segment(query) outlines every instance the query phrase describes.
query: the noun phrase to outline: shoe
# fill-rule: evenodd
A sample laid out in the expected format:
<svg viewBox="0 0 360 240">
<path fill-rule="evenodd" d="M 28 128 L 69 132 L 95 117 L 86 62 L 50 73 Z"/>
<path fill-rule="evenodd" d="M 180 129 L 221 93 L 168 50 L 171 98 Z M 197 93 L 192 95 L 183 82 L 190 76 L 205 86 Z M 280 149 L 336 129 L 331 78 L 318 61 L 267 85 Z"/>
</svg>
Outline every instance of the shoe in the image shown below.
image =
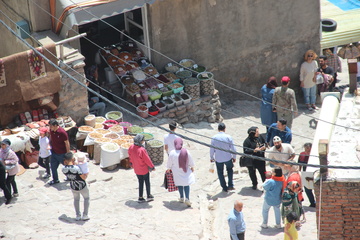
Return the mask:
<svg viewBox="0 0 360 240">
<path fill-rule="evenodd" d="M 45 179 L 49 178 L 51 175 L 46 173 L 42 175 L 42 178 Z"/>
<path fill-rule="evenodd" d="M 312 109 L 316 110 L 320 109 L 318 107 L 317 108 L 315 104 L 312 104 L 311 107 Z"/>
<path fill-rule="evenodd" d="M 51 180 L 52 181 L 48 182 L 49 185 L 53 185 L 61 182 L 58 180 L 57 181 Z"/>
<path fill-rule="evenodd" d="M 281 224 L 273 226 L 278 229 L 281 229 L 282 228 Z"/>
<path fill-rule="evenodd" d="M 224 189 L 221 191 L 227 193 L 229 191 L 225 189 Z"/>
<path fill-rule="evenodd" d="M 252 188 L 254 190 L 258 189 L 257 188 L 257 185 L 253 185 Z"/>
<path fill-rule="evenodd" d="M 229 187 L 227 190 L 229 191 L 234 190 L 236 189 L 233 187 Z"/>
<path fill-rule="evenodd" d="M 76 221 L 80 221 L 81 219 L 81 215 L 77 215 L 75 219 Z"/>
<path fill-rule="evenodd" d="M 154 196 L 150 194 L 147 198 L 147 200 L 146 198 L 147 202 L 154 201 Z"/>
<path fill-rule="evenodd" d="M 186 198 L 185 203 L 188 207 L 191 207 L 191 203 L 189 199 L 187 199 Z"/>
<path fill-rule="evenodd" d="M 143 197 L 139 197 L 138 199 L 138 203 L 142 203 L 147 201 L 143 198 Z"/>
<path fill-rule="evenodd" d="M 83 214 L 82 218 L 81 219 L 81 220 L 86 221 L 90 219 L 88 216 L 89 215 Z"/>
<path fill-rule="evenodd" d="M 179 198 L 178 201 L 182 203 L 186 202 L 185 201 L 185 199 L 183 198 Z"/>
<path fill-rule="evenodd" d="M 268 225 L 267 224 L 261 224 L 261 228 L 266 228 L 264 229 L 268 228 Z"/>
<path fill-rule="evenodd" d="M 14 193 L 13 196 L 14 197 L 18 197 L 20 195 L 18 193 Z"/>
<path fill-rule="evenodd" d="M 7 205 L 11 203 L 12 197 L 11 197 L 7 199 L 5 203 L 5 205 Z"/>
</svg>

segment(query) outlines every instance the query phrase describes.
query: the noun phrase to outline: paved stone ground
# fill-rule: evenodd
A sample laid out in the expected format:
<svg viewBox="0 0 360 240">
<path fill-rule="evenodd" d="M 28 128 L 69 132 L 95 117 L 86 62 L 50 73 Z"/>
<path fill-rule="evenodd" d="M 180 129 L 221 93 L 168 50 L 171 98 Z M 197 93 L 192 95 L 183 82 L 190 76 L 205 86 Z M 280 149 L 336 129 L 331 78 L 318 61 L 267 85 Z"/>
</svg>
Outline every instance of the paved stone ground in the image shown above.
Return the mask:
<svg viewBox="0 0 360 240">
<path fill-rule="evenodd" d="M 252 190 L 250 180 L 245 169 L 237 167 L 237 173 L 234 177 L 236 191 L 228 193 L 222 193 L 216 174 L 209 173 L 209 148 L 199 144 L 185 141 L 186 146 L 196 161 L 196 183 L 191 186 L 190 198 L 193 203 L 192 208 L 187 208 L 184 204 L 177 202 L 178 192 L 168 192 L 161 186 L 166 168 L 166 160 L 151 173 L 152 194 L 156 197 L 154 202 L 137 204 L 137 180 L 133 170 L 126 170 L 118 168 L 112 171 L 104 171 L 97 165 L 90 163 L 90 174 L 89 178 L 91 199 L 90 208 L 90 221 L 74 221 L 73 197 L 68 183 L 62 182 L 54 186 L 47 186 L 39 176 L 43 173 L 43 169 L 29 169 L 22 175 L 16 178 L 20 196 L 9 205 L 4 205 L 4 198 L 1 193 L 0 202 L 0 227 L 5 239 L 149 239 L 195 239 L 229 239 L 229 231 L 227 223 L 227 216 L 233 207 L 234 200 L 240 200 L 244 202 L 244 214 L 247 226 L 246 239 L 283 239 L 283 230 L 274 228 L 264 229 L 259 228 L 262 220 L 261 212 L 263 200 L 262 190 Z M 260 130 L 264 132 L 266 128 L 261 126 L 259 118 L 259 101 L 236 101 L 230 104 L 223 104 L 223 113 L 224 121 L 227 126 L 227 132 L 233 136 L 236 144 L 241 145 L 246 136 L 247 129 L 252 126 L 260 126 Z M 314 134 L 312 118 L 319 116 L 319 111 L 308 115 L 300 115 L 294 120 L 293 127 L 294 134 L 292 144 L 298 154 L 301 150 L 304 143 L 310 141 Z M 194 139 L 208 143 L 210 137 L 217 133 L 217 124 L 211 124 L 203 122 L 196 124 L 187 124 L 182 127 L 200 135 L 195 135 L 179 128 L 178 132 Z M 301 228 L 299 232 L 300 239 L 316 239 L 317 234 L 314 208 L 305 207 L 307 221 Z M 154 134 L 155 138 L 161 140 L 165 132 L 155 127 L 148 125 L 146 131 Z M 275 225 L 273 212 L 270 210 L 269 226 Z M 156 122 L 167 129 L 167 121 L 163 119 Z M 124 121 L 137 122 L 125 113 Z M 301 103 L 299 113 L 309 113 Z M 309 202 L 305 196 L 304 206 L 308 206 Z M 208 201 L 213 199 L 213 207 Z M 61 172 L 59 167 L 59 176 L 63 176 Z M 238 151 L 243 152 L 239 146 Z"/>
</svg>

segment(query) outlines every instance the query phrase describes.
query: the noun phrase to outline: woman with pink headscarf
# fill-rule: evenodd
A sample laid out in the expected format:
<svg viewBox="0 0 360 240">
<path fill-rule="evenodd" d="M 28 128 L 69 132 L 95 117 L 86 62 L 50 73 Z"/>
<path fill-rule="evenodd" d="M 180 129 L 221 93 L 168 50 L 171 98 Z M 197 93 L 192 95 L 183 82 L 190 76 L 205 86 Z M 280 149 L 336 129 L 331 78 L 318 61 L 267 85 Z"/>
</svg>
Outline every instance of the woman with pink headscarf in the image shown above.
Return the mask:
<svg viewBox="0 0 360 240">
<path fill-rule="evenodd" d="M 191 203 L 189 199 L 190 189 L 190 185 L 195 182 L 195 177 L 193 173 L 194 169 L 194 162 L 190 154 L 183 146 L 183 139 L 179 138 L 174 139 L 175 149 L 170 152 L 167 165 L 167 168 L 172 170 L 175 184 L 178 188 L 180 195 L 179 201 L 185 204 L 190 207 Z M 185 192 L 185 198 L 183 197 Z"/>
</svg>

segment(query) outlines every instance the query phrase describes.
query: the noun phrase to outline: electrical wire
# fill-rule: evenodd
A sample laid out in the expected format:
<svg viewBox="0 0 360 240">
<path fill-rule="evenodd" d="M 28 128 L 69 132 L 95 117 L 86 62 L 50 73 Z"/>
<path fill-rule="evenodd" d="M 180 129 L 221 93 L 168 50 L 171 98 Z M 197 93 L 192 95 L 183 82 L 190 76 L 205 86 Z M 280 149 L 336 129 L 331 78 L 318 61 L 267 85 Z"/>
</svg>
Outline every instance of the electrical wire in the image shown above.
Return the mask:
<svg viewBox="0 0 360 240">
<path fill-rule="evenodd" d="M 103 20 L 95 15 L 89 11 L 84 7 L 79 5 L 71 0 L 69 1 L 71 2 L 83 11 L 91 15 L 108 26 L 112 28 L 133 41 L 154 52 L 174 63 L 178 64 L 175 60 L 156 50 L 145 45 L 121 31 L 112 25 Z M 270 102 L 265 101 L 262 99 L 246 92 L 233 88 L 215 79 L 214 80 L 214 81 L 221 85 L 225 87 L 243 94 L 249 96 L 258 100 L 263 101 L 274 106 L 276 106 L 276 108 L 285 110 L 290 111 L 294 113 L 295 112 L 291 109 L 290 109 L 276 105 L 274 105 Z M 351 129 L 356 131 L 360 131 L 360 129 L 350 127 L 337 124 L 328 121 L 302 113 L 302 115 L 304 115 L 310 118 L 327 123 L 333 125 L 345 128 L 346 129 Z M 193 72 L 197 72 L 190 68 L 182 67 Z"/>
</svg>

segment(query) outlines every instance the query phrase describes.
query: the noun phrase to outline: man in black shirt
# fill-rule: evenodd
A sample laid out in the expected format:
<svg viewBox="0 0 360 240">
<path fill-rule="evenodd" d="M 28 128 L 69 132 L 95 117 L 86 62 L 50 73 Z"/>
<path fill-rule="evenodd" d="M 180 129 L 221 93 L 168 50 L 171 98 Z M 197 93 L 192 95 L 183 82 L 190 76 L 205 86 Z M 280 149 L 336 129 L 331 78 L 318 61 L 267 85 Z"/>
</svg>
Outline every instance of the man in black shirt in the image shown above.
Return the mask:
<svg viewBox="0 0 360 240">
<path fill-rule="evenodd" d="M 320 55 L 319 58 L 319 63 L 320 67 L 317 69 L 317 73 L 315 74 L 327 74 L 333 77 L 329 78 L 329 81 L 327 81 L 325 75 L 324 78 L 324 83 L 320 84 L 316 84 L 318 85 L 318 92 L 320 95 L 320 92 L 332 91 L 332 83 L 334 80 L 334 76 L 335 72 L 333 68 L 329 66 L 328 66 L 326 62 L 327 58 L 325 55 Z"/>
</svg>

